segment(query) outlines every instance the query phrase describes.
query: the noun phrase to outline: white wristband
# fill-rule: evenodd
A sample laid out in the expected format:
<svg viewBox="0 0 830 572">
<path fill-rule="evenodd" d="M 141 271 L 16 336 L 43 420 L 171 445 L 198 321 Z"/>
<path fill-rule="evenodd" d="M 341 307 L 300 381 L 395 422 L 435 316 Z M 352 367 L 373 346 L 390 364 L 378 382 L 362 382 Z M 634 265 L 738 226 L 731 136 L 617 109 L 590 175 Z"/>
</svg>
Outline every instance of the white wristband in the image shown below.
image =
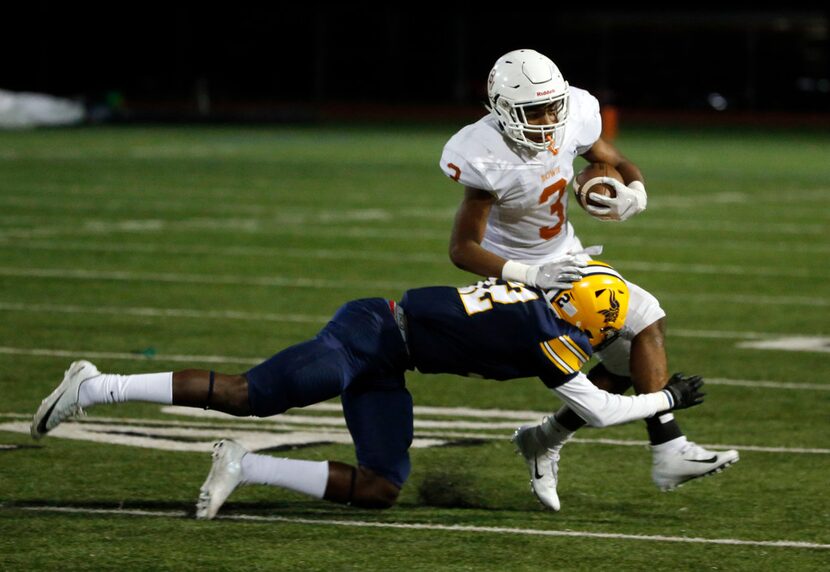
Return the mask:
<svg viewBox="0 0 830 572">
<path fill-rule="evenodd" d="M 502 271 L 502 277 L 504 280 L 524 283 L 527 284 L 527 276 L 530 266 L 525 264 L 509 260 L 504 265 Z"/>
</svg>

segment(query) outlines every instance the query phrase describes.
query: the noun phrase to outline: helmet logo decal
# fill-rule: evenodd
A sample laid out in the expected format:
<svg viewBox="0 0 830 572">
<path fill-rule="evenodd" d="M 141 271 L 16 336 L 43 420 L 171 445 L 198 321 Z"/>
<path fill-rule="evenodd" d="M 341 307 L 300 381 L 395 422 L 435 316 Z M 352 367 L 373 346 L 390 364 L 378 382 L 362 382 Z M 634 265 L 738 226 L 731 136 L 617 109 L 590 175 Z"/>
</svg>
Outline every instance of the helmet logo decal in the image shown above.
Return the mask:
<svg viewBox="0 0 830 572">
<path fill-rule="evenodd" d="M 613 323 L 618 319 L 620 310 L 620 305 L 616 298 L 613 290 L 610 290 L 610 297 L 609 301 L 610 307 L 609 309 L 600 310 L 599 313 L 603 315 L 605 323 Z M 605 290 L 600 291 L 595 294 L 598 296 Z"/>
</svg>

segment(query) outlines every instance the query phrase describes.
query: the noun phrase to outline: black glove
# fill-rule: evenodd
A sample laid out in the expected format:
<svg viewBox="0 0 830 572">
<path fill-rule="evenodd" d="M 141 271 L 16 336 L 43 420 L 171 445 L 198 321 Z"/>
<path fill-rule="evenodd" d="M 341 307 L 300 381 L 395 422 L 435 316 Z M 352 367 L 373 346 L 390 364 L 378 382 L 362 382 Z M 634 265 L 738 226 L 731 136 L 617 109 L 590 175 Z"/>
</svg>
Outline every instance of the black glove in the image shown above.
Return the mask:
<svg viewBox="0 0 830 572">
<path fill-rule="evenodd" d="M 673 400 L 672 410 L 684 409 L 698 405 L 703 402 L 705 394 L 700 391 L 704 383 L 701 377 L 697 376 L 691 376 L 687 377 L 680 373 L 674 373 L 663 390 L 670 393 Z"/>
</svg>

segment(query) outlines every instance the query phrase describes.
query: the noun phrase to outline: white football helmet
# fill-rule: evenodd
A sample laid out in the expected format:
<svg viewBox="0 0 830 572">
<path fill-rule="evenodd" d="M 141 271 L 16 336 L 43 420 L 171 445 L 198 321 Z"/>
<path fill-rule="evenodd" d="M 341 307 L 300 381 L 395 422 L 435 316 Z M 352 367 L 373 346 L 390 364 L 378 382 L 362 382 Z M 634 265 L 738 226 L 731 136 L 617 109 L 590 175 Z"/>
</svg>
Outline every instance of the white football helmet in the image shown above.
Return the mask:
<svg viewBox="0 0 830 572">
<path fill-rule="evenodd" d="M 547 57 L 533 50 L 523 49 L 509 52 L 497 60 L 489 75 L 488 86 L 489 110 L 499 123 L 507 136 L 517 143 L 538 151 L 549 150 L 556 155 L 564 138 L 568 109 L 568 84 L 555 64 Z M 554 106 L 556 122 L 533 126 L 528 120 L 528 114 L 545 117 L 540 111 L 550 105 Z"/>
</svg>

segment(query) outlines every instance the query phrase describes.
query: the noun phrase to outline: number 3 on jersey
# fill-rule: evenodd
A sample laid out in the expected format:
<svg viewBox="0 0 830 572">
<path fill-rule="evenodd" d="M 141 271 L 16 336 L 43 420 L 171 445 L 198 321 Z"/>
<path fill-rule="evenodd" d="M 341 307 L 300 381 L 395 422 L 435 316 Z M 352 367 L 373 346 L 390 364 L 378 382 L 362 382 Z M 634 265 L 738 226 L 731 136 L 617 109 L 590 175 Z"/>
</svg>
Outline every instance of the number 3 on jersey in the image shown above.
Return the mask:
<svg viewBox="0 0 830 572">
<path fill-rule="evenodd" d="M 539 199 L 539 204 L 543 204 L 547 202 L 551 195 L 558 194 L 550 206 L 550 214 L 556 217 L 558 222 L 553 226 L 547 226 L 539 228 L 539 234 L 542 239 L 547 240 L 551 239 L 559 233 L 565 221 L 565 212 L 564 201 L 566 194 L 564 190 L 567 184 L 566 179 L 560 179 L 551 185 L 543 189 Z"/>
</svg>

